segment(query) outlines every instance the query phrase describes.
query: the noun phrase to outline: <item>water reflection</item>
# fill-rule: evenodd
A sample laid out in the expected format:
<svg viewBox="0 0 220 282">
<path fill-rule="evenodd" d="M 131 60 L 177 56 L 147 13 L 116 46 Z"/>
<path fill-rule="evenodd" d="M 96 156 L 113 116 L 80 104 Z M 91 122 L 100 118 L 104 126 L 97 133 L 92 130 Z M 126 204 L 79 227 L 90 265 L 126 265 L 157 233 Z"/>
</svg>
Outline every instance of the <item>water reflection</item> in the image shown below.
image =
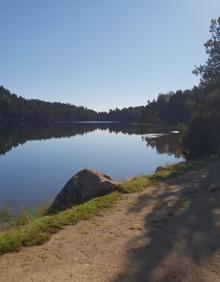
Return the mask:
<svg viewBox="0 0 220 282">
<path fill-rule="evenodd" d="M 182 150 L 181 141 L 178 134 L 174 133 L 170 133 L 172 134 L 165 134 L 155 137 L 148 137 L 142 136 L 142 140 L 146 142 L 146 145 L 156 149 L 158 154 L 163 154 L 165 153 L 169 155 L 173 155 L 178 158 L 180 158 L 182 155 Z"/>
<path fill-rule="evenodd" d="M 167 133 L 170 129 L 152 128 L 132 124 L 114 123 L 85 123 L 63 124 L 51 124 L 18 128 L 5 128 L 0 129 L 0 207 L 7 204 L 18 210 L 21 206 L 30 209 L 35 208 L 43 202 L 52 200 L 61 189 L 69 178 L 78 171 L 85 168 L 90 168 L 111 175 L 114 180 L 120 180 L 143 174 L 151 174 L 158 166 L 162 166 L 168 163 L 176 163 L 182 160 L 181 149 L 177 134 L 155 135 L 155 133 Z"/>
<path fill-rule="evenodd" d="M 174 155 L 177 157 L 182 157 L 182 148 L 179 139 L 178 134 L 160 134 L 154 137 L 154 134 L 150 137 L 145 137 L 144 134 L 149 133 L 146 135 L 150 136 L 149 132 L 163 132 L 168 129 L 158 128 L 152 128 L 141 125 L 125 123 L 100 123 L 96 122 L 92 123 L 85 123 L 50 123 L 42 125 L 36 125 L 21 127 L 14 127 L 0 128 L 0 156 L 5 154 L 12 149 L 29 141 L 36 140 L 45 140 L 53 138 L 60 138 L 71 137 L 79 135 L 84 135 L 88 133 L 99 129 L 103 131 L 107 129 L 109 133 L 121 133 L 130 135 L 134 134 L 139 135 L 143 135 L 142 140 L 146 142 L 146 145 L 156 149 L 159 154 L 166 153 L 169 155 Z"/>
</svg>

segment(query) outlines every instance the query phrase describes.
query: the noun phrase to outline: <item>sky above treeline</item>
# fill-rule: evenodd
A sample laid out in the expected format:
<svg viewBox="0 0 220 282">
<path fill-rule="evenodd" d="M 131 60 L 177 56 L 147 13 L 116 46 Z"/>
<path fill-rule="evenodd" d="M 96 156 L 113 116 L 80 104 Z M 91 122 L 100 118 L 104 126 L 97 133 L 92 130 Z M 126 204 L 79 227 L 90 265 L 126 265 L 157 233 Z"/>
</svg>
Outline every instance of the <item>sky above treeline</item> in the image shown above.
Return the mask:
<svg viewBox="0 0 220 282">
<path fill-rule="evenodd" d="M 203 44 L 209 37 L 209 27 L 211 19 L 220 16 L 220 0 L 61 0 L 0 0 L 0 83 L 11 91 L 26 98 L 36 98 L 49 101 L 57 101 L 86 106 L 96 110 L 106 110 L 117 107 L 142 105 L 154 98 L 160 93 L 191 88 L 198 83 L 198 79 L 191 73 L 195 65 L 203 64 L 206 58 L 205 50 Z"/>
</svg>

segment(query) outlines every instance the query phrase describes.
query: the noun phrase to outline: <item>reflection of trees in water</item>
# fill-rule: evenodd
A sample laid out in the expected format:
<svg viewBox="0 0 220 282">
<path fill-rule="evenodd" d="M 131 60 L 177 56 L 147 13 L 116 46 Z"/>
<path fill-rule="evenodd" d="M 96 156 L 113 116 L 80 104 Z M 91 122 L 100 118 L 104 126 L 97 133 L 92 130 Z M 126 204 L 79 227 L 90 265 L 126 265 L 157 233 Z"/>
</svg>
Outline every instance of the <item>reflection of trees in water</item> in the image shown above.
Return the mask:
<svg viewBox="0 0 220 282">
<path fill-rule="evenodd" d="M 52 138 L 71 137 L 78 135 L 83 135 L 98 129 L 103 130 L 109 130 L 109 132 L 113 132 L 117 133 L 119 132 L 131 134 L 134 133 L 138 133 L 139 130 L 137 126 L 128 124 L 117 123 L 107 123 L 109 124 L 101 123 L 49 123 L 51 124 L 37 125 L 28 126 L 20 127 L 15 127 L 11 128 L 9 127 L 0 129 L 0 155 L 4 154 L 9 151 L 13 148 L 23 144 L 28 141 L 33 140 L 44 140 Z"/>
<path fill-rule="evenodd" d="M 28 141 L 33 140 L 44 140 L 52 138 L 71 137 L 78 135 L 83 135 L 96 130 L 107 130 L 111 133 L 136 134 L 142 134 L 156 131 L 152 128 L 146 128 L 146 126 L 141 126 L 136 124 L 122 123 L 55 123 L 51 124 L 38 125 L 12 128 L 9 127 L 0 129 L 0 155 L 4 154 L 9 151 L 14 147 L 21 145 Z M 181 156 L 181 146 L 176 142 L 177 136 L 173 135 L 167 135 L 162 138 L 150 139 L 145 139 L 148 145 L 154 148 L 155 146 L 159 153 L 165 152 L 169 154 L 174 154 L 177 156 Z"/>
<path fill-rule="evenodd" d="M 173 155 L 176 157 L 181 157 L 182 155 L 182 146 L 180 140 L 180 138 L 178 134 L 168 134 L 166 135 L 162 135 L 156 138 L 152 138 L 142 137 L 143 141 L 146 141 L 146 145 L 156 149 L 159 154 L 161 154 L 165 153 L 169 155 Z"/>
</svg>

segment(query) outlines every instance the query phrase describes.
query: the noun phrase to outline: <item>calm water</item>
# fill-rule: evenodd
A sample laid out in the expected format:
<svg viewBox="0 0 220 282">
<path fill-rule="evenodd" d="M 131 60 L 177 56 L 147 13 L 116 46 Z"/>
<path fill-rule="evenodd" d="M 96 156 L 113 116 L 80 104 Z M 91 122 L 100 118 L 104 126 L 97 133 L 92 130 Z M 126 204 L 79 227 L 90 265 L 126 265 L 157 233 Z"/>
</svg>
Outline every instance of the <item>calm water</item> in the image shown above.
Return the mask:
<svg viewBox="0 0 220 282">
<path fill-rule="evenodd" d="M 134 176 L 153 173 L 157 167 L 181 161 L 181 148 L 178 141 L 178 134 L 174 133 L 161 135 L 157 133 L 168 133 L 164 131 L 152 130 L 121 124 L 93 124 L 61 124 L 31 128 L 13 129 L 5 129 L 0 131 L 0 206 L 9 205 L 16 210 L 22 207 L 33 209 L 43 202 L 51 201 L 62 188 L 68 179 L 79 170 L 86 168 L 91 168 L 110 175 L 114 180 L 120 180 Z"/>
</svg>

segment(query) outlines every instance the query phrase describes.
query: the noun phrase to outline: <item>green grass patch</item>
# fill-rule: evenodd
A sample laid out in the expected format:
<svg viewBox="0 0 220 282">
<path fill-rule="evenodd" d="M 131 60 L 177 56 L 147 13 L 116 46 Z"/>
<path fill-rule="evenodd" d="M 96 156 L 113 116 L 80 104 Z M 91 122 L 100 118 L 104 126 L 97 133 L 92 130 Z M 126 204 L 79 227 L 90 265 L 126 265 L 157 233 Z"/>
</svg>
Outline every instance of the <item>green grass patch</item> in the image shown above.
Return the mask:
<svg viewBox="0 0 220 282">
<path fill-rule="evenodd" d="M 178 164 L 174 165 L 169 165 L 160 169 L 160 170 L 153 175 L 148 176 L 148 175 L 137 177 L 124 181 L 120 184 L 121 188 L 121 192 L 126 193 L 130 193 L 139 192 L 143 190 L 145 188 L 155 183 L 156 182 L 179 176 L 193 170 L 196 170 L 202 167 L 205 163 L 204 161 L 194 161 L 190 162 L 182 162 Z"/>
<path fill-rule="evenodd" d="M 139 192 L 150 185 L 151 184 L 152 184 L 151 176 L 141 176 L 139 177 L 135 177 L 131 179 L 124 181 L 120 184 L 120 188 L 122 193 L 132 193 Z"/>
<path fill-rule="evenodd" d="M 204 161 L 198 160 L 199 161 L 186 162 L 182 162 L 178 164 L 174 165 L 169 165 L 165 167 L 157 172 L 152 176 L 150 178 L 155 181 L 159 181 L 164 180 L 182 175 L 190 171 L 196 170 L 201 168 L 205 163 Z"/>
<path fill-rule="evenodd" d="M 21 208 L 18 215 L 14 216 L 12 212 L 12 208 L 9 206 L 4 206 L 0 208 L 0 232 L 3 231 L 8 230 L 14 227 L 22 226 L 28 224 L 34 220 L 43 216 L 47 215 L 48 210 L 51 204 L 52 203 L 46 202 L 40 205 L 35 211 L 30 211 L 28 210 L 29 209 Z"/>
<path fill-rule="evenodd" d="M 13 251 L 17 251 L 26 246 L 30 246 L 42 244 L 49 239 L 51 235 L 61 229 L 66 225 L 75 224 L 81 220 L 84 220 L 98 214 L 105 209 L 112 207 L 115 202 L 119 199 L 120 195 L 119 193 L 112 193 L 112 194 L 102 197 L 94 199 L 86 203 L 72 208 L 63 212 L 50 216 L 44 216 L 40 218 L 35 219 L 28 224 L 22 226 L 14 227 L 9 230 L 4 231 L 0 233 L 0 254 L 2 254 Z"/>
</svg>

